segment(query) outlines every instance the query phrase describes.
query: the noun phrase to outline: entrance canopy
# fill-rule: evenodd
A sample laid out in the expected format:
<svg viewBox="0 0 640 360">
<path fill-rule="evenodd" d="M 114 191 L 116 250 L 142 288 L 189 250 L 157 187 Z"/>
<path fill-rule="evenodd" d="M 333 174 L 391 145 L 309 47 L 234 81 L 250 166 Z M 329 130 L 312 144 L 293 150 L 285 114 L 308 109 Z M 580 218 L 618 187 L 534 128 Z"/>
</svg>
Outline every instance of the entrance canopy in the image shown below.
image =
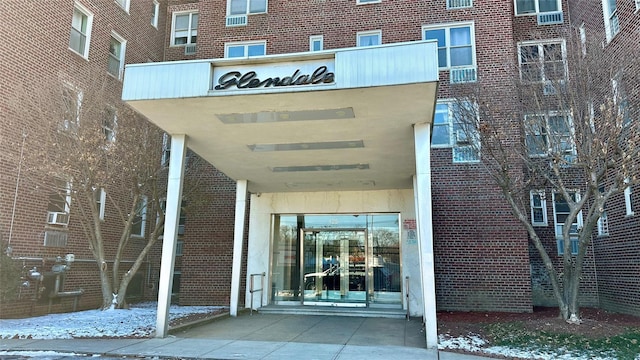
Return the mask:
<svg viewBox="0 0 640 360">
<path fill-rule="evenodd" d="M 250 192 L 263 192 L 412 189 L 412 176 L 416 173 L 413 123 L 432 123 L 437 91 L 438 70 L 436 42 L 425 41 L 377 46 L 246 58 L 184 61 L 127 65 L 122 99 L 170 135 L 186 134 L 188 147 L 234 180 L 247 180 Z"/>
</svg>

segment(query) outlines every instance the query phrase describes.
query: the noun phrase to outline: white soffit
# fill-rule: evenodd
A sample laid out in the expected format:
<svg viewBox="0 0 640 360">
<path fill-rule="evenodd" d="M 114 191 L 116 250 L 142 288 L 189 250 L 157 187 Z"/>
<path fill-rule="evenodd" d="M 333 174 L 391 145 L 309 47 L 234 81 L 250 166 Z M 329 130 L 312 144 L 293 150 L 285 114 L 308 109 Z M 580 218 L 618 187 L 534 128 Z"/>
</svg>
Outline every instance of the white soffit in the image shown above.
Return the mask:
<svg viewBox="0 0 640 360">
<path fill-rule="evenodd" d="M 419 42 L 415 44 L 339 50 L 322 55 L 310 54 L 298 55 L 308 67 L 295 75 L 299 65 L 291 56 L 264 57 L 242 61 L 212 60 L 206 68 L 201 66 L 202 61 L 160 64 L 164 69 L 160 72 L 151 64 L 128 68 L 123 99 L 161 128 L 171 134 L 186 134 L 189 147 L 232 179 L 247 179 L 252 192 L 312 191 L 411 188 L 415 165 L 412 124 L 432 122 L 437 90 L 437 51 L 434 43 Z M 225 77 L 238 79 L 253 70 L 259 80 L 310 75 L 322 64 L 327 64 L 327 71 L 335 73 L 331 82 L 294 86 L 239 88 L 235 84 L 223 90 L 214 90 L 222 75 L 238 71 Z M 207 79 L 206 85 L 196 86 L 172 79 L 179 88 L 153 89 L 137 89 L 137 84 L 158 84 L 157 77 L 176 76 L 181 65 L 208 72 L 197 76 L 186 72 L 186 79 Z M 412 71 L 418 55 L 422 57 L 419 69 Z M 172 73 L 164 74 L 170 64 L 176 67 Z M 324 57 L 330 59 L 307 59 L 304 55 Z M 407 81 L 413 74 L 417 77 L 415 82 Z M 261 70 L 270 68 L 270 74 Z"/>
</svg>

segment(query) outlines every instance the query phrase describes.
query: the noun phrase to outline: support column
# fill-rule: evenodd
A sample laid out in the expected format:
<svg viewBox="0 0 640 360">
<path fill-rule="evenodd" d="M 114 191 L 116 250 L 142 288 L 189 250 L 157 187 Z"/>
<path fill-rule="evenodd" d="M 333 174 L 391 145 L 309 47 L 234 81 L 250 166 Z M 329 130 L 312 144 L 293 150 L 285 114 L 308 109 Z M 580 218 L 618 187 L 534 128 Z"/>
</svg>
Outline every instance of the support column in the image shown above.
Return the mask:
<svg viewBox="0 0 640 360">
<path fill-rule="evenodd" d="M 430 148 L 431 124 L 414 124 L 414 130 L 416 169 L 416 174 L 414 180 L 414 195 L 416 199 L 416 214 L 420 261 L 420 269 L 423 297 L 423 305 L 426 339 L 427 348 L 437 348 L 438 340 L 436 310 L 434 256 L 432 218 Z"/>
<path fill-rule="evenodd" d="M 230 316 L 237 316 L 240 293 L 241 273 L 243 245 L 247 196 L 247 180 L 237 180 L 236 191 L 235 223 L 234 234 L 233 260 L 232 267 L 232 275 L 230 301 Z"/>
<path fill-rule="evenodd" d="M 169 164 L 165 214 L 165 219 L 162 248 L 160 275 L 158 291 L 158 301 L 156 331 L 156 337 L 162 338 L 167 337 L 169 321 L 169 309 L 171 296 L 177 239 L 184 173 L 186 149 L 186 135 L 181 134 L 179 135 L 171 135 L 171 154 Z"/>
</svg>

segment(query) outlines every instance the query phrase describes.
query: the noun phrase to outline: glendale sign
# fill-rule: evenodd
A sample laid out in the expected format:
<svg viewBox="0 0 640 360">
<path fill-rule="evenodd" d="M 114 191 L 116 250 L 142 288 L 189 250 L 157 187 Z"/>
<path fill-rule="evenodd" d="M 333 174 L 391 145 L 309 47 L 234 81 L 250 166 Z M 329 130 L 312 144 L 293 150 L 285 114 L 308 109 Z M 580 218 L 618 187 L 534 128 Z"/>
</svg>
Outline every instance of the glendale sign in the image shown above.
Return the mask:
<svg viewBox="0 0 640 360">
<path fill-rule="evenodd" d="M 216 90 L 225 90 L 235 87 L 239 89 L 243 89 L 291 86 L 316 85 L 333 83 L 335 80 L 335 74 L 329 71 L 327 66 L 320 66 L 310 74 L 302 74 L 299 68 L 290 76 L 281 77 L 271 77 L 264 79 L 260 79 L 255 71 L 251 71 L 244 73 L 237 71 L 231 71 L 221 75 L 218 79 L 218 84 L 213 88 Z"/>
</svg>

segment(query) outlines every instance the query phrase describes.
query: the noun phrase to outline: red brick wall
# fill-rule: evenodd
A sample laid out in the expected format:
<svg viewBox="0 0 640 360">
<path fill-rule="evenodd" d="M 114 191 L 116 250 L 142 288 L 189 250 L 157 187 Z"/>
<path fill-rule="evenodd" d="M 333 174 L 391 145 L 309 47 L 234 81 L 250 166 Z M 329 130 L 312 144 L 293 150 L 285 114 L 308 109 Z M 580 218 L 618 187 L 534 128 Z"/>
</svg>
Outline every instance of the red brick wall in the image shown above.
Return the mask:
<svg viewBox="0 0 640 360">
<path fill-rule="evenodd" d="M 624 197 L 621 193 L 606 204 L 609 227 L 609 236 L 595 236 L 593 240 L 593 249 L 596 263 L 597 285 L 600 306 L 607 310 L 637 315 L 640 311 L 640 230 L 640 222 L 638 218 L 640 210 L 640 187 L 636 185 L 632 189 L 632 199 L 635 215 L 626 216 Z M 572 20 L 577 27 L 584 22 L 588 37 L 595 37 L 596 42 L 595 46 L 602 45 L 613 63 L 620 59 L 640 53 L 640 45 L 637 31 L 640 27 L 640 12 L 636 11 L 634 1 L 617 1 L 617 11 L 621 30 L 610 42 L 606 42 L 602 4 L 598 1 L 578 0 L 573 2 L 570 9 Z M 627 82 L 626 91 L 632 109 L 636 111 L 632 116 L 633 122 L 640 118 L 637 111 L 640 100 L 640 89 L 637 76 L 640 72 L 640 65 L 636 60 L 624 75 Z"/>
<path fill-rule="evenodd" d="M 64 79 L 79 87 L 87 86 L 95 79 L 94 74 L 106 74 L 111 30 L 127 40 L 126 63 L 132 63 L 162 60 L 166 9 L 166 1 L 162 1 L 159 31 L 152 27 L 150 21 L 151 0 L 133 0 L 128 14 L 113 1 L 79 1 L 94 14 L 88 61 L 69 49 L 69 40 L 74 2 L 38 2 L 37 6 L 32 2 L 17 0 L 0 1 L 0 29 L 5 39 L 0 76 L 5 80 L 0 84 L 0 237 L 5 244 L 11 241 L 12 256 L 20 259 L 18 264 L 28 270 L 35 266 L 43 273 L 49 272 L 56 256 L 75 253 L 76 261 L 66 275 L 63 291 L 85 289 L 79 303 L 79 309 L 97 308 L 102 302 L 97 267 L 75 217 L 72 203 L 68 245 L 64 248 L 43 247 L 43 243 L 47 211 L 48 193 L 37 186 L 36 182 L 30 180 L 24 167 L 19 170 L 22 131 L 33 134 L 32 130 L 44 126 L 21 111 L 20 102 L 46 84 Z M 19 301 L 0 303 L 0 317 L 72 310 L 73 298 L 65 298 L 49 307 L 48 301 L 36 303 L 36 283 L 30 280 L 30 287 L 21 289 Z M 107 205 L 105 219 L 105 235 L 108 240 L 107 252 L 113 254 L 116 240 L 120 232 L 114 208 Z M 106 84 L 112 97 L 108 101 L 119 101 L 122 82 L 110 77 Z M 131 260 L 143 244 L 134 239 L 125 260 Z M 145 287 L 146 298 L 153 298 L 154 293 Z M 140 269 L 145 278 L 148 261 Z M 12 206 L 17 185 L 17 206 Z"/>
</svg>

